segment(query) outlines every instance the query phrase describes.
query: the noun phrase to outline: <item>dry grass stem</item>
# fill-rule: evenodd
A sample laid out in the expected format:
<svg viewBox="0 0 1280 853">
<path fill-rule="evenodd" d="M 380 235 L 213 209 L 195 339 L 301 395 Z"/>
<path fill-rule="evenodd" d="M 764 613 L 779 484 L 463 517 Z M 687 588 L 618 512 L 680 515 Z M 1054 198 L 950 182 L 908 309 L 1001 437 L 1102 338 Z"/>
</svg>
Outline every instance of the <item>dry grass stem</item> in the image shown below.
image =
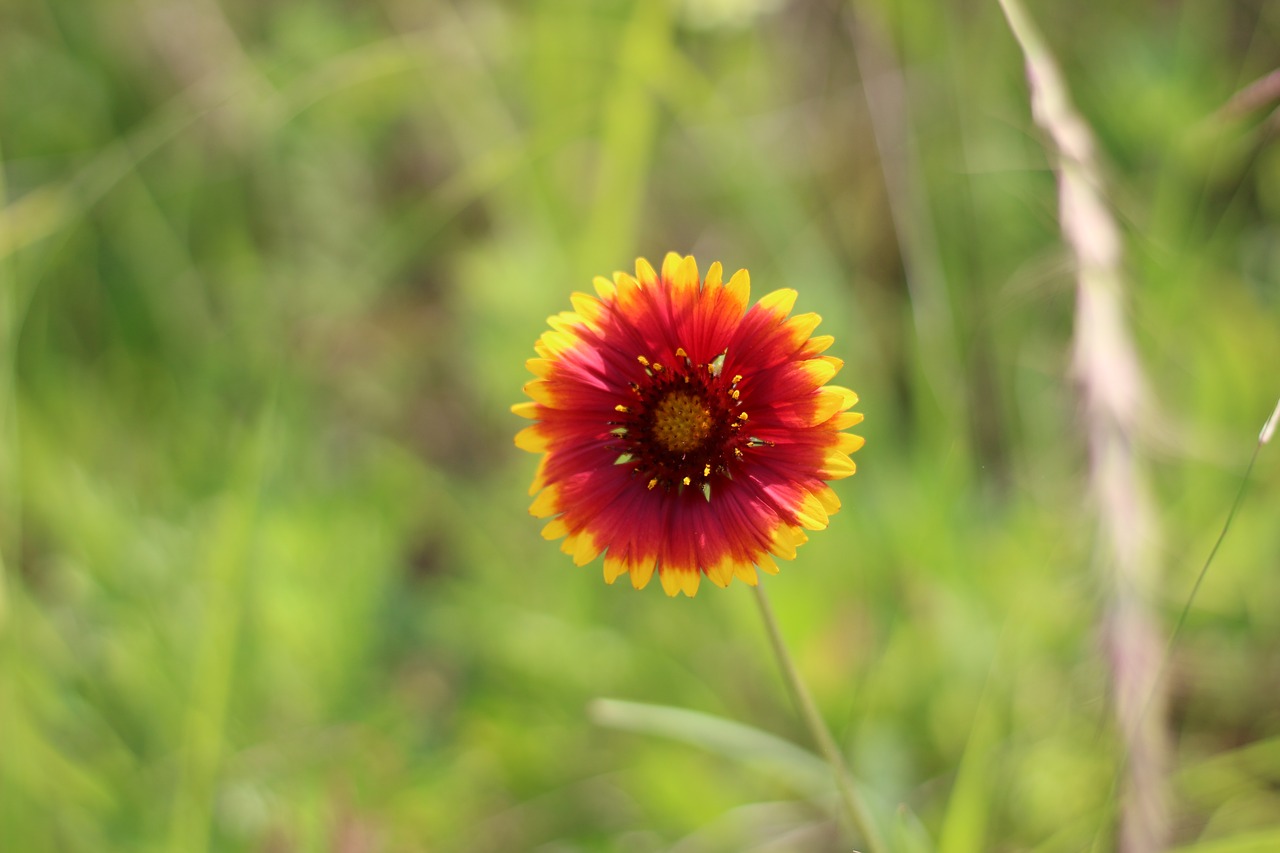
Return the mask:
<svg viewBox="0 0 1280 853">
<path fill-rule="evenodd" d="M 1269 443 L 1275 432 L 1277 426 L 1277 422 L 1280 422 L 1280 400 L 1278 400 L 1276 407 L 1264 425 L 1259 435 L 1258 444 L 1263 445 Z"/>
<path fill-rule="evenodd" d="M 1146 490 L 1140 457 L 1136 446 L 1137 422 L 1146 405 L 1147 392 L 1139 360 L 1124 319 L 1121 235 L 1104 198 L 1091 130 L 1071 105 L 1068 90 L 1052 56 L 1017 0 L 1001 0 L 1006 18 L 1025 56 L 1035 122 L 1047 133 L 1057 158 L 1061 228 L 1077 264 L 1077 299 L 1073 359 L 1089 453 L 1089 483 L 1098 515 L 1099 559 L 1108 598 L 1105 630 L 1118 723 L 1126 759 L 1118 848 L 1126 853 L 1152 853 L 1166 847 L 1168 818 L 1164 787 L 1166 744 L 1163 695 L 1157 693 L 1161 645 L 1148 604 L 1156 575 L 1152 556 L 1155 533 L 1154 511 Z"/>
</svg>

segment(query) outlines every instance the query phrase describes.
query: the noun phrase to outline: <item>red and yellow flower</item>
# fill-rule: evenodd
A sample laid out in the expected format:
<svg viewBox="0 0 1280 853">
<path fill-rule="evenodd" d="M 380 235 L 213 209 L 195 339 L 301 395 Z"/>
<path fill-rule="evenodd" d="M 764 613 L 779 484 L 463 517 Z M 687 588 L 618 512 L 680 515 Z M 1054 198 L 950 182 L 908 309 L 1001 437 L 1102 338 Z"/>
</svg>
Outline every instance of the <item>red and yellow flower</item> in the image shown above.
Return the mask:
<svg viewBox="0 0 1280 853">
<path fill-rule="evenodd" d="M 776 574 L 775 557 L 791 560 L 810 530 L 824 529 L 841 503 L 826 481 L 851 476 L 856 468 L 849 455 L 863 445 L 862 437 L 842 431 L 862 421 L 862 415 L 847 410 L 858 401 L 853 390 L 827 384 L 842 366 L 841 360 L 823 354 L 834 338 L 811 335 L 821 318 L 812 312 L 788 318 L 797 295 L 791 288 L 773 291 L 749 307 L 749 275 L 743 269 L 723 283 L 721 264 L 713 263 L 702 280 L 694 258 L 667 254 L 660 276 L 644 258 L 636 262 L 636 274 L 595 279 L 596 296 L 577 292 L 570 297 L 574 310 L 553 316 L 527 364 L 536 378 L 523 387 L 532 401 L 515 405 L 513 411 L 536 422 L 516 435 L 516 446 L 542 455 L 531 489 L 533 515 L 551 519 L 541 532 L 546 539 L 566 538 L 561 548 L 582 566 L 604 553 L 604 577 L 610 584 L 625 572 L 638 590 L 657 572 L 665 593 L 695 595 L 703 574 L 722 588 L 736 578 L 755 586 L 758 570 Z"/>
</svg>

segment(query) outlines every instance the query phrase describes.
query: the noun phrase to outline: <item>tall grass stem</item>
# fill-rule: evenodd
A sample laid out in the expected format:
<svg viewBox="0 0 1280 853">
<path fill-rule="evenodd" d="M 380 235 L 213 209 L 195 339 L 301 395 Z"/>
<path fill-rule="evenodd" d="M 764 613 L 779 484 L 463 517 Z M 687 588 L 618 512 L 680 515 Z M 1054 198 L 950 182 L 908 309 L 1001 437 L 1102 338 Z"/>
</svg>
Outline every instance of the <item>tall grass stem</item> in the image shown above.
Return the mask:
<svg viewBox="0 0 1280 853">
<path fill-rule="evenodd" d="M 21 549 L 22 518 L 21 465 L 19 422 L 16 391 L 20 300 L 16 292 L 17 284 L 9 253 L 4 249 L 11 241 L 10 229 L 17 228 L 4 217 L 10 205 L 4 166 L 4 149 L 0 147 L 0 642 L 3 638 L 9 611 L 9 573 L 15 570 Z M 10 558 L 14 564 L 12 568 L 6 563 Z"/>
<path fill-rule="evenodd" d="M 1171 660 L 1173 649 L 1210 567 L 1218 552 L 1242 503 L 1258 457 L 1264 445 L 1268 443 L 1280 416 L 1280 400 L 1275 409 L 1263 427 L 1244 472 L 1232 504 L 1215 541 L 1198 574 L 1168 640 L 1156 681 L 1157 687 L 1161 684 Z M 1144 717 L 1146 709 L 1144 705 Z"/>
<path fill-rule="evenodd" d="M 1158 853 L 1166 848 L 1170 825 L 1165 775 L 1168 747 L 1163 710 L 1164 698 L 1159 689 L 1159 636 L 1149 602 L 1155 586 L 1156 511 L 1147 493 L 1137 427 L 1151 405 L 1137 349 L 1127 327 L 1124 308 L 1123 237 L 1106 200 L 1093 132 L 1072 104 L 1068 87 L 1049 48 L 1018 0 L 999 0 L 1010 28 L 1025 58 L 1033 118 L 1046 134 L 1058 177 L 1060 228 L 1076 263 L 1076 312 L 1072 358 L 1089 458 L 1088 480 L 1097 513 L 1098 561 L 1107 596 L 1104 626 L 1118 729 L 1123 740 L 1125 785 L 1118 829 L 1120 853 Z"/>
</svg>

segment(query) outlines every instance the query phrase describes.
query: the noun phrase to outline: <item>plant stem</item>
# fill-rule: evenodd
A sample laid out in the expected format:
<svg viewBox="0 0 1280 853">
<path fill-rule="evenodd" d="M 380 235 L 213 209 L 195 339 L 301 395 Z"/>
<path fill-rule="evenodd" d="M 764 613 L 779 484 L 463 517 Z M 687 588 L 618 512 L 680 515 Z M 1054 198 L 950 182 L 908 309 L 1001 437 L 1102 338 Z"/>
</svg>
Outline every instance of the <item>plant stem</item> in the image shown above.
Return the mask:
<svg viewBox="0 0 1280 853">
<path fill-rule="evenodd" d="M 820 714 L 788 650 L 762 584 L 753 587 L 765 627 L 784 677 L 806 725 L 831 769 L 848 819 L 854 830 L 862 837 L 871 853 L 887 853 L 887 848 L 871 816 L 869 809 L 860 795 L 833 736 Z"/>
</svg>

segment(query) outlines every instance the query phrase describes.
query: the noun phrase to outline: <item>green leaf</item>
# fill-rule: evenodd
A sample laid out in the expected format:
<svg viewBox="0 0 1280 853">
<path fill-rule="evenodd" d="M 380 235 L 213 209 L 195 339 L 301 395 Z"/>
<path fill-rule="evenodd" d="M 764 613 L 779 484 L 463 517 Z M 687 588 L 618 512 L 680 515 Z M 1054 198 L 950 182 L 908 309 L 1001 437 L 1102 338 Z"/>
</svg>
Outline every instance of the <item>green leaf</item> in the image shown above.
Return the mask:
<svg viewBox="0 0 1280 853">
<path fill-rule="evenodd" d="M 602 698 L 589 703 L 588 715 L 597 725 L 628 731 L 659 736 L 696 746 L 748 766 L 767 768 L 773 778 L 778 778 L 813 801 L 835 808 L 833 796 L 835 790 L 829 768 L 819 757 L 789 741 L 747 725 L 709 714 L 673 707 Z"/>
</svg>

